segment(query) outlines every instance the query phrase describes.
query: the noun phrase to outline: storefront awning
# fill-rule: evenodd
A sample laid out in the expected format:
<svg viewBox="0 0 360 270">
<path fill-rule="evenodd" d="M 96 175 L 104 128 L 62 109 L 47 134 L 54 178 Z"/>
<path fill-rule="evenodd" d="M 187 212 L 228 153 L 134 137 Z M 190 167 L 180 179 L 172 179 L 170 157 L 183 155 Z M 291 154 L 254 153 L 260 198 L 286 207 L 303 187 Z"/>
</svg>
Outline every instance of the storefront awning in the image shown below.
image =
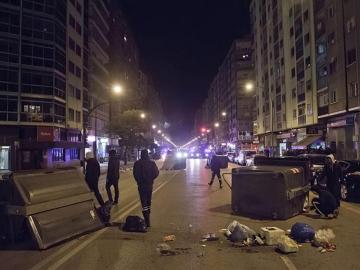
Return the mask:
<svg viewBox="0 0 360 270">
<path fill-rule="evenodd" d="M 321 138 L 321 135 L 309 135 L 302 140 L 293 144 L 292 146 L 299 148 L 305 148 L 310 145 L 312 144 Z"/>
</svg>

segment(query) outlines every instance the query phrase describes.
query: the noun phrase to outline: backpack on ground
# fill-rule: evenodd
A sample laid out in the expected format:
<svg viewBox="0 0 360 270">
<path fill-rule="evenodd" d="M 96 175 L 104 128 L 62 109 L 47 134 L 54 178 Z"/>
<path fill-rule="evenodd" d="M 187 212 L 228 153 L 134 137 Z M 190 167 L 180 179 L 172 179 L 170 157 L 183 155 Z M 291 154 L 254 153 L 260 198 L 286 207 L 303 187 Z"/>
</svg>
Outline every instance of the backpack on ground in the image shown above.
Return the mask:
<svg viewBox="0 0 360 270">
<path fill-rule="evenodd" d="M 112 203 L 110 201 L 106 201 L 104 205 L 98 208 L 98 211 L 97 211 L 100 218 L 103 223 L 108 223 L 110 221 L 111 215 Z"/>
<path fill-rule="evenodd" d="M 146 232 L 146 225 L 144 219 L 138 216 L 128 216 L 126 219 L 126 221 L 123 227 L 123 230 L 127 232 Z"/>
</svg>

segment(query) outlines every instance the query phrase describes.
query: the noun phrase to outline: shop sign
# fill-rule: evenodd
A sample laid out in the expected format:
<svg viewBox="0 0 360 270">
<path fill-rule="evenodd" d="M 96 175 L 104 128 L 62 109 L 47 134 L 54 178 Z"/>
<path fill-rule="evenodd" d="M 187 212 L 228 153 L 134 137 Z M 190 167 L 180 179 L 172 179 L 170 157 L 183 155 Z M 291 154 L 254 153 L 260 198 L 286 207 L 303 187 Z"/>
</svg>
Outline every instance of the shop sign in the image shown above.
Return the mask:
<svg viewBox="0 0 360 270">
<path fill-rule="evenodd" d="M 279 134 L 275 137 L 278 139 L 288 139 L 296 136 L 295 135 L 294 133 L 281 133 L 283 134 Z"/>
<path fill-rule="evenodd" d="M 346 117 L 348 118 L 344 119 L 328 123 L 327 126 L 327 128 L 344 127 L 342 126 L 354 125 L 354 117 Z"/>
<path fill-rule="evenodd" d="M 37 141 L 42 142 L 49 142 L 54 140 L 54 129 L 51 127 L 38 127 L 37 130 Z"/>
</svg>

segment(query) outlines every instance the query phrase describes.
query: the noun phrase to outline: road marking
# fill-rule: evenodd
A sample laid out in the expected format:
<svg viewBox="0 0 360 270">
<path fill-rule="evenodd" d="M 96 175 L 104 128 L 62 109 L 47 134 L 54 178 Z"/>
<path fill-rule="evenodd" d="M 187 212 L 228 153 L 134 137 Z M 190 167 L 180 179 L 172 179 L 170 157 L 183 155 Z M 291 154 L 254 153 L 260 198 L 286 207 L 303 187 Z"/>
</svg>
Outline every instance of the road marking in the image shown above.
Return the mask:
<svg viewBox="0 0 360 270">
<path fill-rule="evenodd" d="M 49 270 L 53 270 L 57 269 L 68 260 L 79 252 L 89 244 L 104 233 L 110 228 L 107 227 L 96 232 L 90 238 L 79 244 L 77 240 L 63 247 L 56 252 L 51 255 L 47 257 L 39 263 L 29 269 L 32 270 L 39 270 L 51 263 L 51 261 L 62 254 L 70 249 L 72 250 L 53 264 L 45 268 L 45 269 Z M 134 201 L 129 203 L 125 208 L 129 208 L 124 212 L 120 213 L 114 217 L 114 221 L 118 221 L 118 220 L 123 218 L 137 208 L 140 207 L 140 203 L 138 199 Z M 176 175 L 177 177 L 178 172 L 175 172 L 170 178 L 163 183 L 156 187 L 152 194 L 156 193 L 172 180 Z M 77 243 L 79 245 L 73 248 Z"/>
<path fill-rule="evenodd" d="M 351 205 L 344 202 L 342 202 L 341 204 L 341 208 L 342 207 L 348 210 L 360 215 L 360 210 L 355 208 L 356 207 L 351 206 Z"/>
<path fill-rule="evenodd" d="M 289 270 L 297 270 L 296 266 L 294 264 L 288 257 L 284 256 L 280 256 L 280 257 L 286 266 Z"/>
</svg>

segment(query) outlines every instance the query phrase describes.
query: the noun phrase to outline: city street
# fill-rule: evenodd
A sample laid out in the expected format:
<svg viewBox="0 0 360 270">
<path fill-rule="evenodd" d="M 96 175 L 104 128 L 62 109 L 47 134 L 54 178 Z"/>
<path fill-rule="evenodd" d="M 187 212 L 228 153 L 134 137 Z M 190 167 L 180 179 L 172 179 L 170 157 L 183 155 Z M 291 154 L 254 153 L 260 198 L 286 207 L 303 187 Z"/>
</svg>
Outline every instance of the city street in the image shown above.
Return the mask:
<svg viewBox="0 0 360 270">
<path fill-rule="evenodd" d="M 207 185 L 211 172 L 205 168 L 205 160 L 188 160 L 186 171 L 162 171 L 156 182 L 154 189 L 152 216 L 152 226 L 149 232 L 144 234 L 134 233 L 126 233 L 118 229 L 118 223 L 123 222 L 128 214 L 141 214 L 136 186 L 130 171 L 122 174 L 120 182 L 121 193 L 119 206 L 113 208 L 113 216 L 114 226 L 95 232 L 44 251 L 28 250 L 24 249 L 0 251 L 1 269 L 33 270 L 48 269 L 77 269 L 81 270 L 102 269 L 360 269 L 360 263 L 358 259 L 358 251 L 360 247 L 360 236 L 358 232 L 360 219 L 360 206 L 355 204 L 343 203 L 339 218 L 332 220 L 325 220 L 301 215 L 286 221 L 271 221 L 257 220 L 231 215 L 231 190 L 227 184 L 220 190 L 217 181 L 211 188 Z M 261 226 L 276 226 L 286 230 L 290 228 L 295 222 L 305 222 L 317 229 L 325 226 L 333 229 L 336 235 L 335 243 L 337 247 L 335 252 L 323 254 L 309 244 L 303 244 L 297 254 L 283 255 L 275 251 L 273 247 L 262 246 L 254 247 L 233 247 L 227 240 L 222 238 L 218 241 L 201 243 L 201 236 L 206 233 L 213 232 L 218 234 L 218 230 L 226 227 L 234 219 L 258 231 Z M 174 233 L 176 240 L 168 244 L 180 253 L 174 256 L 160 256 L 156 249 L 157 245 L 162 242 L 163 237 Z"/>
</svg>

